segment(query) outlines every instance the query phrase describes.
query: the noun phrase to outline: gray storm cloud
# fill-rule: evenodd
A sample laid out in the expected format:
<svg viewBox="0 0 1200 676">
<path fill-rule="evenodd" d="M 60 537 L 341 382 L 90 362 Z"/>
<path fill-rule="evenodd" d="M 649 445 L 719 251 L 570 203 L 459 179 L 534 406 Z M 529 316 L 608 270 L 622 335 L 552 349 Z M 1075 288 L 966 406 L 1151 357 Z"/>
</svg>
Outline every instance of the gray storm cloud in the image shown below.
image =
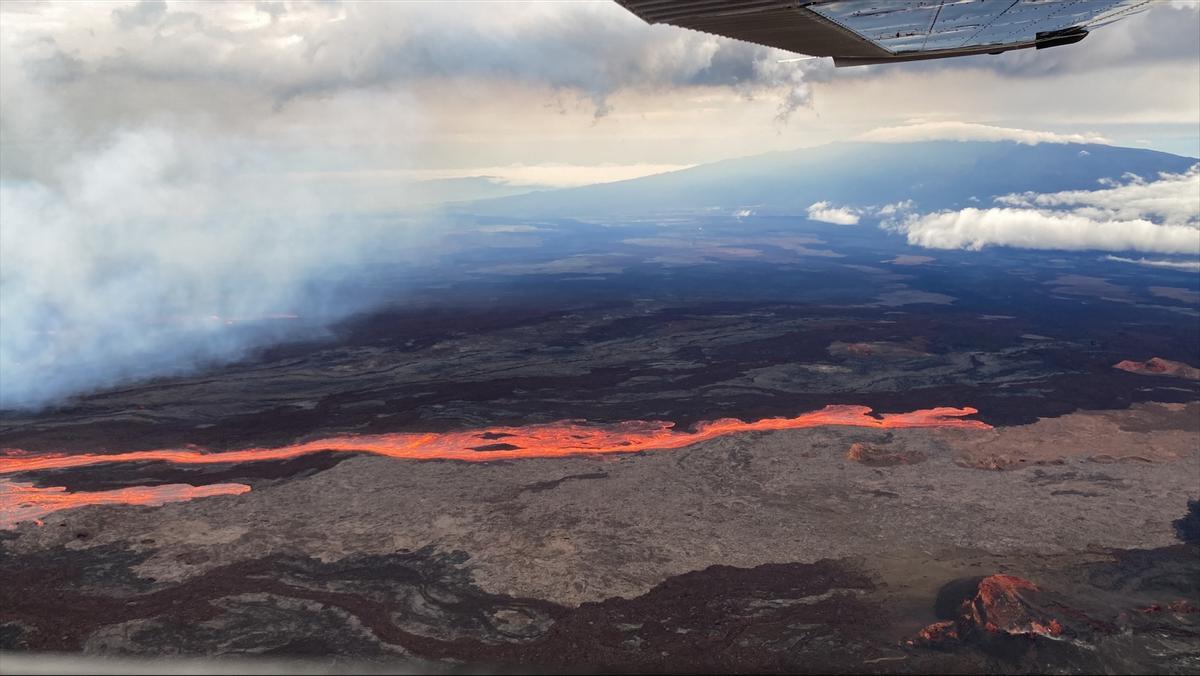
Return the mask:
<svg viewBox="0 0 1200 676">
<path fill-rule="evenodd" d="M 610 111 L 609 96 L 626 88 L 724 87 L 751 94 L 773 92 L 779 96 L 781 118 L 811 101 L 805 73 L 830 68 L 825 62 L 779 64 L 788 53 L 697 32 L 664 26 L 649 26 L 612 3 L 359 3 L 301 4 L 259 3 L 252 12 L 189 4 L 171 10 L 161 2 L 146 2 L 112 9 L 112 25 L 103 27 L 106 39 L 55 45 L 55 59 L 73 61 L 83 72 L 112 78 L 133 77 L 149 81 L 170 81 L 183 78 L 232 82 L 266 91 L 282 102 L 357 88 L 407 84 L 426 79 L 481 78 L 578 93 L 593 102 L 598 117 Z"/>
</svg>

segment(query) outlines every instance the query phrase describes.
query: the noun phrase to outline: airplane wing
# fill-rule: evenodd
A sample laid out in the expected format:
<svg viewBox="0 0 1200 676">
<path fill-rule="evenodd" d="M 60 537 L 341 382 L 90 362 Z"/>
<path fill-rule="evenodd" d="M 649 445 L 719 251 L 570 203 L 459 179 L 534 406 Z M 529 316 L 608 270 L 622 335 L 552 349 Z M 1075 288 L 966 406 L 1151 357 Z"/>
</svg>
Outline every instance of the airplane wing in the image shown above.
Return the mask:
<svg viewBox="0 0 1200 676">
<path fill-rule="evenodd" d="M 620 4 L 650 24 L 664 23 L 813 56 L 832 57 L 837 67 L 952 57 L 1029 48 L 1037 49 L 1079 42 L 1094 28 L 1144 10 L 1151 0 L 617 0 Z"/>
</svg>

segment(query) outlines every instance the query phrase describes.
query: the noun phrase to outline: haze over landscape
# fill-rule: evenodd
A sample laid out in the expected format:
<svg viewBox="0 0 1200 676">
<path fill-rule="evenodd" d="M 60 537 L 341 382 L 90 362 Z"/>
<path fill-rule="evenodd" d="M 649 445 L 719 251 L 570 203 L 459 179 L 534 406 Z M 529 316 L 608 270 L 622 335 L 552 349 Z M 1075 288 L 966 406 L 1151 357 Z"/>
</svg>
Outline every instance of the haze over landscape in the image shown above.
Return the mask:
<svg viewBox="0 0 1200 676">
<path fill-rule="evenodd" d="M 0 653 L 6 661 L 62 652 L 90 659 L 174 655 L 304 659 L 326 668 L 651 671 L 1200 672 L 1200 2 L 1159 1 L 1064 48 L 851 68 L 674 26 L 646 24 L 617 3 L 140 2 L 1 4 L 0 9 L 0 555 Z"/>
</svg>

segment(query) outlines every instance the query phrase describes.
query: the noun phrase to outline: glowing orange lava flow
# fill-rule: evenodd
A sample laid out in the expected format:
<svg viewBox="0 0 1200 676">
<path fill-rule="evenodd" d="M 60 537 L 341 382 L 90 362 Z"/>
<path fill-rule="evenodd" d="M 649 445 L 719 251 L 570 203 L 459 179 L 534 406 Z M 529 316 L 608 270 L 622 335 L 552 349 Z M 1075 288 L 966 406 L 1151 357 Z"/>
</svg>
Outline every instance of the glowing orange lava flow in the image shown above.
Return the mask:
<svg viewBox="0 0 1200 676">
<path fill-rule="evenodd" d="M 39 488 L 26 484 L 0 480 L 0 529 L 9 529 L 21 522 L 33 521 L 40 524 L 40 518 L 56 511 L 91 505 L 112 504 L 158 506 L 168 502 L 184 501 L 204 497 L 241 494 L 251 490 L 250 486 L 235 483 L 207 485 L 198 487 L 186 484 L 176 484 L 148 487 L 134 487 L 105 491 L 69 493 L 62 487 Z"/>
<path fill-rule="evenodd" d="M 32 455 L 16 449 L 4 449 L 0 458 L 0 475 L 27 471 L 59 469 L 99 464 L 156 461 L 187 465 L 249 462 L 286 459 L 324 451 L 368 453 L 410 460 L 453 460 L 473 462 L 534 458 L 557 458 L 574 456 L 675 449 L 720 436 L 749 431 L 767 431 L 828 426 L 849 426 L 873 428 L 948 428 L 991 429 L 985 422 L 963 418 L 976 413 L 976 409 L 943 407 L 874 417 L 869 407 L 837 405 L 791 418 L 769 418 L 750 423 L 730 418 L 700 423 L 694 431 L 675 431 L 673 423 L 657 421 L 635 421 L 603 426 L 567 421 L 521 427 L 500 427 L 483 430 L 437 433 L 399 433 L 332 437 L 273 448 L 254 448 L 221 452 L 207 452 L 196 449 L 162 449 L 110 454 L 66 454 Z"/>
</svg>

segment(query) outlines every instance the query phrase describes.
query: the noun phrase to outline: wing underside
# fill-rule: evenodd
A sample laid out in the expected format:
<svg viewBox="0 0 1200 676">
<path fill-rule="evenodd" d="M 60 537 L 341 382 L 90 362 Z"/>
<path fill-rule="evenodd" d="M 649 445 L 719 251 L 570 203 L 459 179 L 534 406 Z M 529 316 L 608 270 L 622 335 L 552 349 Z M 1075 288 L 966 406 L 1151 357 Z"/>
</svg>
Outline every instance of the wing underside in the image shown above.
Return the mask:
<svg viewBox="0 0 1200 676">
<path fill-rule="evenodd" d="M 1083 39 L 1091 29 L 1144 10 L 1151 0 L 617 0 L 620 4 L 649 23 L 664 23 L 813 56 L 830 57 L 840 66 L 952 57 L 1069 44 Z"/>
</svg>

